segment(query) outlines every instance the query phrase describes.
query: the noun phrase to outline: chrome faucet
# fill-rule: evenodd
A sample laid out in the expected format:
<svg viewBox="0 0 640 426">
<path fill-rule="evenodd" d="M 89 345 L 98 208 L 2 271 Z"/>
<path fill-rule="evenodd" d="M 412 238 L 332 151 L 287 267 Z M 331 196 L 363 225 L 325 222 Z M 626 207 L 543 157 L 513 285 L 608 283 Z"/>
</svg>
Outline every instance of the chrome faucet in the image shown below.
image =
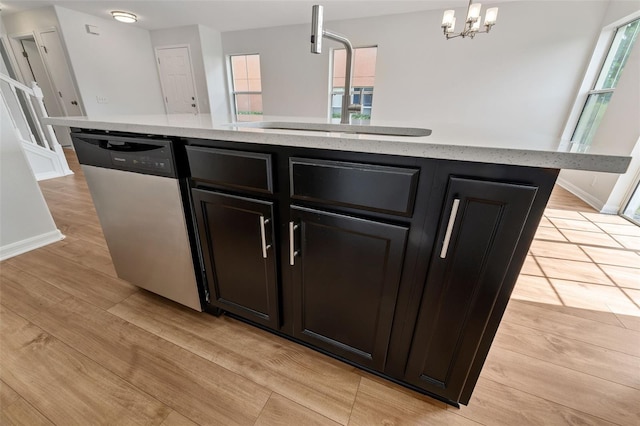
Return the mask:
<svg viewBox="0 0 640 426">
<path fill-rule="evenodd" d="M 322 41 L 323 37 L 342 43 L 346 49 L 346 59 L 345 82 L 344 93 L 342 98 L 341 119 L 340 124 L 350 124 L 351 112 L 362 112 L 362 104 L 351 104 L 352 71 L 353 67 L 352 63 L 353 53 L 353 47 L 349 40 L 345 37 L 339 34 L 330 31 L 323 28 L 323 6 L 315 4 L 312 8 L 311 38 L 311 53 L 320 54 L 322 49 Z"/>
</svg>

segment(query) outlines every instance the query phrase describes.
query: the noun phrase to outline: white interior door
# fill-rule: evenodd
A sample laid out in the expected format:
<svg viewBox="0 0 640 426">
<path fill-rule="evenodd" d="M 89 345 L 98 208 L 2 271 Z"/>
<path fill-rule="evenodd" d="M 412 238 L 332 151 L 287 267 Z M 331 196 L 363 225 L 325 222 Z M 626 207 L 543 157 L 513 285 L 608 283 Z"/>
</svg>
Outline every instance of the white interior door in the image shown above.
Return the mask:
<svg viewBox="0 0 640 426">
<path fill-rule="evenodd" d="M 39 35 L 42 57 L 55 90 L 61 101 L 62 107 L 66 116 L 79 116 L 84 115 L 78 101 L 78 97 L 60 40 L 57 32 L 54 28 L 49 30 L 39 31 Z"/>
<path fill-rule="evenodd" d="M 30 70 L 34 79 L 42 90 L 44 96 L 43 100 L 49 116 L 58 116 L 65 115 L 56 99 L 56 93 L 51 85 L 45 68 L 36 44 L 34 39 L 23 39 L 21 42 L 25 56 L 29 64 Z"/>
<path fill-rule="evenodd" d="M 156 55 L 163 94 L 167 113 L 198 113 L 198 108 L 194 86 L 194 82 L 188 46 L 181 47 L 162 47 L 156 49 Z"/>
</svg>

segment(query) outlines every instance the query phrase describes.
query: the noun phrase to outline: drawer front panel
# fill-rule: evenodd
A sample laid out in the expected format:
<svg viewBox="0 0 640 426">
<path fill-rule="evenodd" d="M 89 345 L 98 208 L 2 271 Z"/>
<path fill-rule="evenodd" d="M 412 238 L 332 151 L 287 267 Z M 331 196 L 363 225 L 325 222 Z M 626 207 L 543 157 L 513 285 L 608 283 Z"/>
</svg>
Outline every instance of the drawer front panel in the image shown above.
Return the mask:
<svg viewBox="0 0 640 426">
<path fill-rule="evenodd" d="M 272 163 L 270 154 L 191 146 L 186 147 L 191 175 L 193 179 L 217 185 L 271 194 L 273 194 Z"/>
<path fill-rule="evenodd" d="M 290 158 L 291 198 L 301 200 L 313 201 L 332 205 L 340 205 L 360 209 L 406 216 L 412 216 L 419 174 L 419 169 L 405 168 L 358 163 L 298 158 Z"/>
</svg>

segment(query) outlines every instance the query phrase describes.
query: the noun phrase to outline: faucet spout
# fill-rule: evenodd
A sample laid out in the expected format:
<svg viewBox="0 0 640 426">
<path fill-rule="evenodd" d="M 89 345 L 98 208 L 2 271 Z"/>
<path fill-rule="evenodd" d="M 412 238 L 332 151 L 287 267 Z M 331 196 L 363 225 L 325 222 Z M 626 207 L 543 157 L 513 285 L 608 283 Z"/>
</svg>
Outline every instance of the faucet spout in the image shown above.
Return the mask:
<svg viewBox="0 0 640 426">
<path fill-rule="evenodd" d="M 344 36 L 324 29 L 323 24 L 323 7 L 320 5 L 313 5 L 312 10 L 311 49 L 311 52 L 317 54 L 321 53 L 322 47 L 322 37 L 344 44 L 346 50 L 345 79 L 345 85 L 342 99 L 341 118 L 340 124 L 350 124 L 352 112 L 361 112 L 362 105 L 351 103 L 351 93 L 353 62 L 353 47 L 350 41 Z"/>
</svg>

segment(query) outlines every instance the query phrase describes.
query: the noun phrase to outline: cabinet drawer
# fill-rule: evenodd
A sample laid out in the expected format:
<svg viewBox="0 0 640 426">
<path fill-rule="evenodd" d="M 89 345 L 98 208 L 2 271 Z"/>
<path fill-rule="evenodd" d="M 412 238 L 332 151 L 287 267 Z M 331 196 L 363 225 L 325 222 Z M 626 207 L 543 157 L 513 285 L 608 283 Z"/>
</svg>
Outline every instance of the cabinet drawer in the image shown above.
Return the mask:
<svg viewBox="0 0 640 426">
<path fill-rule="evenodd" d="M 190 146 L 186 147 L 191 175 L 193 179 L 218 185 L 272 194 L 273 192 L 272 163 L 270 154 Z"/>
<path fill-rule="evenodd" d="M 297 158 L 290 158 L 291 198 L 295 199 L 321 202 L 325 204 L 342 205 L 367 210 L 389 213 L 405 216 L 412 216 L 419 173 L 418 169 L 384 166 L 362 163 L 345 162 Z"/>
</svg>

